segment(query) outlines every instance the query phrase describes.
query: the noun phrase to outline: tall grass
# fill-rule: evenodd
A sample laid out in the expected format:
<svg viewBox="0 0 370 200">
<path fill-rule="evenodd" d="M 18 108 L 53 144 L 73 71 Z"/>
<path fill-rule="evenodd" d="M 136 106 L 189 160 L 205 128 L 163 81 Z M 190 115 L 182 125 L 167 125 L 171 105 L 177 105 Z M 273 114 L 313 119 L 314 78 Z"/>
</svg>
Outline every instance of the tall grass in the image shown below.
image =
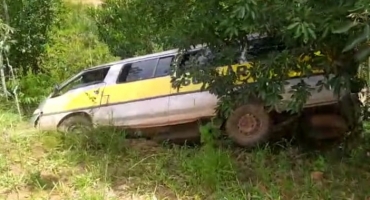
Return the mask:
<svg viewBox="0 0 370 200">
<path fill-rule="evenodd" d="M 357 148 L 351 150 L 349 156 L 333 151 L 319 153 L 302 151 L 299 147 L 288 144 L 277 150 L 272 146 L 259 147 L 249 151 L 235 147 L 219 147 L 209 134 L 211 126 L 200 126 L 204 144 L 194 147 L 175 145 L 162 145 L 142 139 L 126 139 L 124 131 L 109 128 L 99 129 L 83 134 L 63 134 L 55 132 L 38 132 L 24 125 L 20 126 L 12 112 L 2 110 L 1 127 L 3 127 L 0 150 L 0 199 L 60 199 L 186 199 L 275 199 L 365 199 L 370 197 L 369 182 L 370 175 L 369 142 L 359 143 Z M 11 128 L 8 124 L 15 124 Z"/>
</svg>

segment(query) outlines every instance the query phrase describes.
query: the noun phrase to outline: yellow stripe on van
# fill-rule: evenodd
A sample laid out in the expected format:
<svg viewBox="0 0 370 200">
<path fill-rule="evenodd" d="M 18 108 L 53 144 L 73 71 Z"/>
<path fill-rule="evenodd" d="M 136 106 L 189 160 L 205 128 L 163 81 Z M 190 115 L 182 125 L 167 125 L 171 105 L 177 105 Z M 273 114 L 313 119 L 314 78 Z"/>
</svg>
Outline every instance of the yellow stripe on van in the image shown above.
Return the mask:
<svg viewBox="0 0 370 200">
<path fill-rule="evenodd" d="M 108 103 L 110 104 L 133 101 L 143 99 L 156 97 L 169 95 L 171 88 L 171 79 L 170 75 L 165 77 L 153 78 L 140 81 L 136 81 L 107 86 L 104 91 L 104 95 L 110 95 Z M 104 104 L 105 102 L 101 102 Z"/>
<path fill-rule="evenodd" d="M 238 80 L 234 84 L 238 85 L 242 84 L 246 82 L 248 83 L 252 83 L 256 81 L 252 78 L 250 76 L 248 80 L 247 81 L 248 75 L 242 75 L 238 74 L 238 70 L 239 70 L 244 67 L 246 73 L 251 67 L 254 67 L 249 63 L 242 63 L 244 64 L 240 64 L 232 65 L 230 66 L 232 70 L 232 71 L 236 73 L 238 77 Z M 187 92 L 192 92 L 199 91 L 201 88 L 202 84 L 195 84 L 192 82 L 194 81 L 189 79 L 190 84 L 189 85 L 181 86 L 181 87 L 178 92 L 180 93 Z M 227 75 L 229 68 L 228 66 L 224 66 L 222 67 L 218 67 L 217 70 L 218 70 L 220 75 Z M 291 71 L 288 73 L 288 77 L 292 78 L 302 76 L 302 72 Z M 312 70 L 313 75 L 314 74 L 319 74 L 323 73 L 323 70 Z M 172 89 L 172 93 L 176 93 L 177 91 L 176 89 Z M 271 74 L 272 78 L 273 74 Z"/>
<path fill-rule="evenodd" d="M 179 93 L 183 93 L 200 91 L 202 84 L 194 84 L 194 81 L 189 80 L 189 84 L 185 86 L 181 86 L 179 90 L 172 88 L 171 79 L 171 76 L 162 77 L 117 84 L 105 86 L 103 94 L 101 96 L 102 87 L 100 90 L 99 94 L 93 93 L 98 89 L 93 89 L 85 91 L 67 93 L 65 100 L 69 102 L 68 104 L 61 103 L 61 105 L 66 105 L 60 107 L 53 105 L 53 107 L 49 107 L 44 109 L 47 113 L 62 112 L 92 107 L 97 107 L 101 105 L 105 105 L 129 102 L 145 99 L 171 95 L 175 95 Z M 237 73 L 240 67 L 245 67 L 248 69 L 252 67 L 252 65 L 248 63 L 231 65 L 232 70 Z M 228 66 L 218 67 L 220 73 L 227 74 Z M 240 80 L 235 83 L 236 85 L 244 83 L 247 76 L 239 76 Z M 297 77 L 302 73 L 290 71 L 289 73 L 289 77 Z M 249 78 L 248 83 L 254 82 L 253 78 Z M 313 72 L 316 73 L 322 73 L 321 69 Z"/>
</svg>

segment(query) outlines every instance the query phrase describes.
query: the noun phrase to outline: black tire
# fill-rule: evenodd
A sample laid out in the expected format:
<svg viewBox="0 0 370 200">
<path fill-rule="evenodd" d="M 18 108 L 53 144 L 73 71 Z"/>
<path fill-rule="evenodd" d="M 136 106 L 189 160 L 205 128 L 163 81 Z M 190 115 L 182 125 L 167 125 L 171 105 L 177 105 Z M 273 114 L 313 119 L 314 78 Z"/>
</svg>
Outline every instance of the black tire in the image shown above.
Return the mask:
<svg viewBox="0 0 370 200">
<path fill-rule="evenodd" d="M 244 105 L 238 108 L 234 111 L 227 120 L 226 125 L 226 132 L 231 139 L 240 146 L 249 148 L 257 145 L 268 140 L 270 136 L 271 120 L 269 114 L 265 110 L 263 104 L 259 103 L 249 103 L 251 104 Z M 252 119 L 256 120 L 249 123 L 249 133 L 244 126 L 244 130 L 241 130 L 240 125 L 242 119 L 244 120 L 247 119 Z M 247 117 L 243 119 L 246 115 Z"/>
<path fill-rule="evenodd" d="M 92 122 L 91 121 L 88 117 L 81 115 L 76 115 L 74 116 L 69 117 L 65 119 L 64 119 L 58 127 L 58 129 L 59 131 L 68 133 L 69 132 L 84 131 L 88 131 L 92 130 L 93 126 Z"/>
</svg>

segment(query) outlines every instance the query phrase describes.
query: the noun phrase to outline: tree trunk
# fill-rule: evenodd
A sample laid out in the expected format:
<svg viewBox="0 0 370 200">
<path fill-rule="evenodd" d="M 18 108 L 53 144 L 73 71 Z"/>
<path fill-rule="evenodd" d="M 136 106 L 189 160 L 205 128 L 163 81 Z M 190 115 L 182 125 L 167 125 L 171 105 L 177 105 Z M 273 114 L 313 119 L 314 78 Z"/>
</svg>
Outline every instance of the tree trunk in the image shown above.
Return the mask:
<svg viewBox="0 0 370 200">
<path fill-rule="evenodd" d="M 6 85 L 6 82 L 4 70 L 4 65 L 2 52 L 0 52 L 0 73 L 1 81 L 2 85 L 3 93 L 6 99 L 8 98 L 8 93 Z"/>
</svg>

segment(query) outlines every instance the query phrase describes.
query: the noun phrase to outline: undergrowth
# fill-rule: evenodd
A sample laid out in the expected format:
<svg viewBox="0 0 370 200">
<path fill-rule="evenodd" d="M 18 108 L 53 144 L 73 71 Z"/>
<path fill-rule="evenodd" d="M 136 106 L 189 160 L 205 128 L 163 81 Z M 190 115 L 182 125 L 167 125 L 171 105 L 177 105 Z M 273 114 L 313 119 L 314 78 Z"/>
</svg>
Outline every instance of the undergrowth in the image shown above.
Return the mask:
<svg viewBox="0 0 370 200">
<path fill-rule="evenodd" d="M 335 150 L 323 152 L 303 151 L 299 148 L 288 144 L 278 149 L 268 145 L 248 151 L 239 148 L 227 146 L 222 147 L 214 141 L 212 126 L 205 125 L 199 128 L 202 134 L 202 145 L 194 147 L 175 145 L 162 145 L 142 139 L 126 139 L 124 131 L 108 128 L 96 130 L 89 133 L 77 135 L 31 131 L 19 122 L 17 115 L 2 111 L 0 120 L 2 132 L 0 151 L 0 199 L 103 199 L 226 199 L 230 200 L 255 199 L 365 199 L 370 197 L 369 182 L 370 175 L 369 140 L 362 142 L 346 156 Z"/>
</svg>

